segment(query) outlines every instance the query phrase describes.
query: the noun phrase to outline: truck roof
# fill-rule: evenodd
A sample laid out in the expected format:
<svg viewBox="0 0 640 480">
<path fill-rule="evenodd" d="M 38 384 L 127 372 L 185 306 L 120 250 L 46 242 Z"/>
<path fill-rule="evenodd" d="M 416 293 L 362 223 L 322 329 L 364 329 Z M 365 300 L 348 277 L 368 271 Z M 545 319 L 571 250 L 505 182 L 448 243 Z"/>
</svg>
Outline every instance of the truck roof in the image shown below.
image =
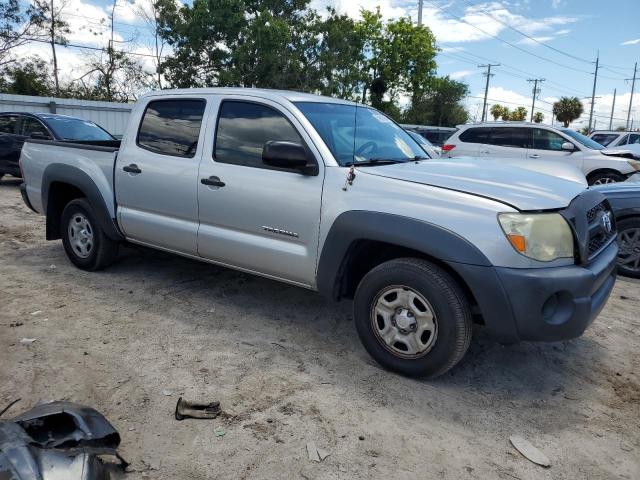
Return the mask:
<svg viewBox="0 0 640 480">
<path fill-rule="evenodd" d="M 284 90 L 253 88 L 229 87 L 214 87 L 210 88 L 172 89 L 154 91 L 147 94 L 140 98 L 159 97 L 171 95 L 187 95 L 210 94 L 225 94 L 248 95 L 275 100 L 286 100 L 292 102 L 307 102 L 332 103 L 350 105 L 355 105 L 357 103 L 347 100 L 307 93 Z"/>
</svg>

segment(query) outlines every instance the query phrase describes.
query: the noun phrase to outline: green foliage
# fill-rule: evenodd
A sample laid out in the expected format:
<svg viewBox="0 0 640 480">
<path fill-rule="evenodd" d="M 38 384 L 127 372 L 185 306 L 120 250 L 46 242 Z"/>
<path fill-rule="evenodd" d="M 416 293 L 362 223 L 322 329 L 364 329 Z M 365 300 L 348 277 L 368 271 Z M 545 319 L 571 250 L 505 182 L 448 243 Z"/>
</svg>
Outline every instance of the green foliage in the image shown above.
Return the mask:
<svg viewBox="0 0 640 480">
<path fill-rule="evenodd" d="M 496 121 L 503 116 L 504 111 L 505 109 L 506 108 L 499 104 L 493 104 L 489 111 L 490 113 L 494 118 L 494 121 Z"/>
<path fill-rule="evenodd" d="M 511 112 L 509 116 L 509 120 L 514 121 L 523 121 L 526 119 L 528 111 L 525 107 L 520 106 Z"/>
<path fill-rule="evenodd" d="M 53 88 L 51 82 L 50 73 L 46 63 L 41 59 L 37 57 L 33 57 L 20 62 L 15 62 L 8 65 L 0 75 L 0 91 L 13 94 L 40 96 L 47 96 L 52 94 Z"/>
<path fill-rule="evenodd" d="M 544 120 L 544 114 L 541 112 L 536 112 L 533 117 L 533 121 L 536 123 L 542 123 Z"/>
<path fill-rule="evenodd" d="M 461 102 L 468 93 L 468 86 L 464 83 L 451 79 L 447 76 L 431 79 L 427 90 L 423 93 L 421 97 L 413 99 L 411 104 L 407 110 L 404 117 L 404 122 L 415 124 L 443 126 L 454 126 L 464 123 L 468 120 L 468 114 L 461 104 Z"/>
<path fill-rule="evenodd" d="M 509 108 L 507 107 L 503 107 L 502 114 L 501 118 L 502 118 L 503 121 L 507 121 L 511 120 L 511 112 Z"/>
<path fill-rule="evenodd" d="M 570 123 L 580 117 L 584 110 L 583 104 L 578 97 L 561 97 L 561 99 L 553 104 L 553 113 L 559 121 L 563 122 L 564 127 L 568 127 Z"/>
</svg>

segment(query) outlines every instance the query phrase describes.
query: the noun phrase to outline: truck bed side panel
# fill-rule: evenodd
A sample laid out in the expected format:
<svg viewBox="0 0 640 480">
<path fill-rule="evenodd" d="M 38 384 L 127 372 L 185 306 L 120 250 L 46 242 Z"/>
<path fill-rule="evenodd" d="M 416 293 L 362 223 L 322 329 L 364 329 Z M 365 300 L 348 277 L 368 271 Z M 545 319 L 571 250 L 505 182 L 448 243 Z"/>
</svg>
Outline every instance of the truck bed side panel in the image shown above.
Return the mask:
<svg viewBox="0 0 640 480">
<path fill-rule="evenodd" d="M 21 162 L 28 198 L 35 210 L 42 214 L 46 214 L 46 198 L 43 198 L 43 193 L 47 191 L 49 186 L 43 184 L 49 180 L 44 177 L 46 168 L 56 165 L 64 165 L 77 169 L 89 176 L 97 188 L 104 201 L 110 217 L 116 218 L 113 188 L 113 170 L 117 149 L 113 148 L 70 144 L 59 142 L 28 140 L 24 145 L 21 154 Z"/>
</svg>

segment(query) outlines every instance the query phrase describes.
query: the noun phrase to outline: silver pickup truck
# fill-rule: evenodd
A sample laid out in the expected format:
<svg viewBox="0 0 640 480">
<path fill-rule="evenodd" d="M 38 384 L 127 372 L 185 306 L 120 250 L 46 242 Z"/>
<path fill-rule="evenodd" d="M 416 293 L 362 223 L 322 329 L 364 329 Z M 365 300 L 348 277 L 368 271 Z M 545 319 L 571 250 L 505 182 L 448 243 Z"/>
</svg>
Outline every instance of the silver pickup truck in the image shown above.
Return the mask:
<svg viewBox="0 0 640 480">
<path fill-rule="evenodd" d="M 603 308 L 615 282 L 617 245 L 614 219 L 605 197 L 574 182 L 507 165 L 487 164 L 468 159 L 442 161 L 430 158 L 400 126 L 375 109 L 351 102 L 295 92 L 219 88 L 164 91 L 150 94 L 137 101 L 119 149 L 30 139 L 25 143 L 20 162 L 25 182 L 21 189 L 27 206 L 46 216 L 46 239 L 61 239 L 69 259 L 81 269 L 98 270 L 115 260 L 119 243 L 134 243 L 249 272 L 321 292 L 332 299 L 353 298 L 355 326 L 366 349 L 381 365 L 408 375 L 438 376 L 461 360 L 470 343 L 473 323 L 479 323 L 503 343 L 521 340 L 561 340 L 580 336 Z"/>
</svg>

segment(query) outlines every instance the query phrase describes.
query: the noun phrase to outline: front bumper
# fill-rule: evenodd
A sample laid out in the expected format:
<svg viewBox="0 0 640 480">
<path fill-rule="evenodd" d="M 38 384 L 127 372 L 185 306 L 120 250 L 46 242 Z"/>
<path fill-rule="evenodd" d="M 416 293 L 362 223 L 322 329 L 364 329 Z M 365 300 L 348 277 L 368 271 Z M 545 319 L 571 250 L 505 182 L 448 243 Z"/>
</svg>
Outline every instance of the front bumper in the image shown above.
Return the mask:
<svg viewBox="0 0 640 480">
<path fill-rule="evenodd" d="M 617 243 L 613 240 L 590 264 L 534 269 L 519 269 L 452 264 L 468 285 L 477 303 L 487 329 L 492 335 L 504 342 L 513 342 L 521 340 L 542 341 L 558 341 L 579 337 L 598 315 L 604 306 L 614 286 L 616 275 Z"/>
</svg>

